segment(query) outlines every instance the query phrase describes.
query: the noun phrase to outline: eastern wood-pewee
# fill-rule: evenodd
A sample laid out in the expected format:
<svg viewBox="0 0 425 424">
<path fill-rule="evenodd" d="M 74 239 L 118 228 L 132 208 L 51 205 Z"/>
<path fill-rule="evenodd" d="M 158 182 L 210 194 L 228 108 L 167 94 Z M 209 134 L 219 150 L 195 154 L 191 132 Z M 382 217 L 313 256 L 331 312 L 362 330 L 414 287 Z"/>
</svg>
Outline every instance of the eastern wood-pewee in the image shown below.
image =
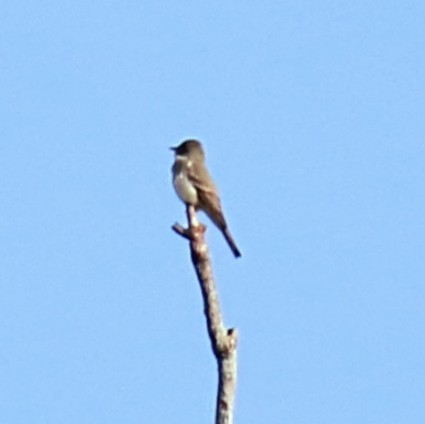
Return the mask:
<svg viewBox="0 0 425 424">
<path fill-rule="evenodd" d="M 171 148 L 175 153 L 175 161 L 172 167 L 172 178 L 174 187 L 176 192 L 179 197 L 185 204 L 192 205 L 198 210 L 203 210 L 209 217 L 217 227 L 221 230 L 235 257 L 240 257 L 241 254 L 234 241 L 230 233 L 222 211 L 221 204 L 217 189 L 205 165 L 205 155 L 201 143 L 196 140 L 186 140 L 176 147 Z"/>
</svg>

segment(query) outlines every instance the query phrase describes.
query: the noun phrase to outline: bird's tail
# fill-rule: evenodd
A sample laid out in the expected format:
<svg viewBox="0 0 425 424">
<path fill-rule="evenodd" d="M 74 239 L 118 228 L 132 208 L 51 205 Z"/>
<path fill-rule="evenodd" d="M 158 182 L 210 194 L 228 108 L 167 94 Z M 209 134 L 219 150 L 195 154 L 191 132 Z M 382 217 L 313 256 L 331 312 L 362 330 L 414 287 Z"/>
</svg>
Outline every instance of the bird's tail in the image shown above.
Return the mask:
<svg viewBox="0 0 425 424">
<path fill-rule="evenodd" d="M 236 258 L 241 257 L 241 253 L 236 244 L 230 232 L 227 227 L 226 227 L 222 229 L 222 232 L 227 242 L 233 253 Z"/>
</svg>

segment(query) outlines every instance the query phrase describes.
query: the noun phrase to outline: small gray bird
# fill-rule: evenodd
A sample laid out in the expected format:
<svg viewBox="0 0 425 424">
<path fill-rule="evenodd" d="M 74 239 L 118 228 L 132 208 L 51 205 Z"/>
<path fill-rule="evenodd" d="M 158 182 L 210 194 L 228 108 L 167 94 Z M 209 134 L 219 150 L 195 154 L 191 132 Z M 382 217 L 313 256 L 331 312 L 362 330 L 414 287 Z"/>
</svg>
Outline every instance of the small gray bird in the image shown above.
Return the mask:
<svg viewBox="0 0 425 424">
<path fill-rule="evenodd" d="M 172 167 L 172 178 L 174 187 L 176 192 L 179 197 L 185 204 L 194 206 L 196 210 L 203 210 L 213 222 L 222 232 L 235 257 L 240 257 L 241 254 L 234 241 L 229 230 L 222 211 L 221 204 L 217 189 L 205 165 L 205 155 L 201 143 L 196 140 L 186 140 L 176 147 L 171 148 L 175 153 L 175 161 Z"/>
</svg>

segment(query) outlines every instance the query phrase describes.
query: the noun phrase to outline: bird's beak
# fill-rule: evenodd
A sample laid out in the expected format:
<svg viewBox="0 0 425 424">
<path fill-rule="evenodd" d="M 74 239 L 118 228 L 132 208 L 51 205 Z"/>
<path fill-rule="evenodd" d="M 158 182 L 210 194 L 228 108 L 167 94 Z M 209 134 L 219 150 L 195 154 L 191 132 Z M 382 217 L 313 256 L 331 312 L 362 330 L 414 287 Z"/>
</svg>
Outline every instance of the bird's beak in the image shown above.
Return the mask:
<svg viewBox="0 0 425 424">
<path fill-rule="evenodd" d="M 170 150 L 175 151 L 177 150 L 177 147 L 170 147 Z"/>
</svg>

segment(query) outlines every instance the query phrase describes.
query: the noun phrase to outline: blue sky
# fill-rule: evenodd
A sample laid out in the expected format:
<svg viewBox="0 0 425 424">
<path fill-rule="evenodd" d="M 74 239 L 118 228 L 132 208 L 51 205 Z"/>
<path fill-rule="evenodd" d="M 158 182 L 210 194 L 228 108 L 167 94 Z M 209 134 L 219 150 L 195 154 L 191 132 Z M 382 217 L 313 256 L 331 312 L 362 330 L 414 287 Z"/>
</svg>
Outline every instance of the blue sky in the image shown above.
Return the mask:
<svg viewBox="0 0 425 424">
<path fill-rule="evenodd" d="M 199 423 L 212 421 L 217 375 L 206 332 L 199 290 L 189 258 L 187 244 L 169 229 L 175 221 L 184 222 L 184 210 L 170 184 L 171 152 L 167 149 L 189 136 L 203 140 L 209 165 L 221 192 L 224 210 L 243 257 L 235 261 L 218 231 L 204 219 L 226 324 L 240 330 L 239 375 L 235 423 L 423 423 L 425 419 L 425 264 L 425 155 L 424 3 L 420 1 L 276 1 L 262 2 L 44 1 L 1 2 L 0 55 L 0 194 L 0 421 L 5 424 L 91 423 Z"/>
</svg>

